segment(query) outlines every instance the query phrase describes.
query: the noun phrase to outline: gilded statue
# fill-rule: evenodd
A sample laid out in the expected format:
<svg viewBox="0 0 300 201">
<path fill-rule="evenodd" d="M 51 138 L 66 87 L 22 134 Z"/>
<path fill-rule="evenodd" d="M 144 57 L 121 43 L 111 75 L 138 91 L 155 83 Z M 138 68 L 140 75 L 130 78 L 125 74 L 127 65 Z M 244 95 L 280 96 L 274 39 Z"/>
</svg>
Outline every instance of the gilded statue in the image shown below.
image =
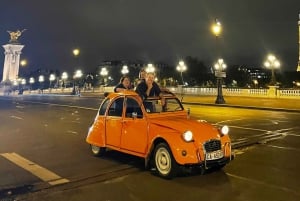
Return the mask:
<svg viewBox="0 0 300 201">
<path fill-rule="evenodd" d="M 10 34 L 10 41 L 8 42 L 18 42 L 18 38 L 21 36 L 24 31 L 26 31 L 26 29 L 21 30 L 23 31 L 18 30 L 14 32 L 10 31 L 6 31 Z"/>
</svg>

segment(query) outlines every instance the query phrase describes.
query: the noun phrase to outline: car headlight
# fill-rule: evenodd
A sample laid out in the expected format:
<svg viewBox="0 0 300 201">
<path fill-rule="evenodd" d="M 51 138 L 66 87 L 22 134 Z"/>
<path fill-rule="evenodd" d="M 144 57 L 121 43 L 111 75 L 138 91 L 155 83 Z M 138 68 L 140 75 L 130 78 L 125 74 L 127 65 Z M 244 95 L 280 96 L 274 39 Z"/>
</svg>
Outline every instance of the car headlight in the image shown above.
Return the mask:
<svg viewBox="0 0 300 201">
<path fill-rule="evenodd" d="M 191 142 L 193 139 L 193 133 L 190 131 L 185 131 L 182 135 L 183 139 L 187 142 Z"/>
<path fill-rule="evenodd" d="M 229 127 L 225 125 L 221 127 L 220 130 L 221 134 L 224 135 L 228 135 L 229 131 Z"/>
</svg>

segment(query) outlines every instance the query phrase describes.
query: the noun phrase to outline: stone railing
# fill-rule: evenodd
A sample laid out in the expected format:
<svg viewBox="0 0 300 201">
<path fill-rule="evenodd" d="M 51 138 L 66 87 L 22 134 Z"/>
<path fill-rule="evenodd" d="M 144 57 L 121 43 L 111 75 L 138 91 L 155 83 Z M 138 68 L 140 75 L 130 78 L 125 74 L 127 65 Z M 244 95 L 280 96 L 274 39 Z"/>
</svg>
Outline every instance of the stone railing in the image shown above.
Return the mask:
<svg viewBox="0 0 300 201">
<path fill-rule="evenodd" d="M 228 88 L 223 88 L 222 91 L 224 96 L 240 96 L 251 97 L 272 98 L 293 98 L 300 99 L 300 89 L 280 89 L 274 86 L 271 86 L 267 89 L 256 89 Z M 217 88 L 189 88 L 178 86 L 180 87 L 173 87 L 167 88 L 174 93 L 178 94 L 199 95 L 199 96 L 212 95 L 216 96 L 217 94 Z"/>
<path fill-rule="evenodd" d="M 279 98 L 300 99 L 300 89 L 281 89 L 272 86 L 267 89 L 253 89 L 231 88 L 223 88 L 222 91 L 224 96 L 237 96 L 249 97 L 272 98 Z M 178 87 L 167 87 L 170 91 L 176 94 L 181 95 L 207 96 L 217 96 L 217 88 L 208 88 L 184 87 L 180 86 Z M 28 91 L 24 91 L 24 93 L 29 94 L 29 93 L 33 94 L 50 93 L 64 93 L 69 94 L 72 92 L 72 88 L 59 88 L 57 89 L 44 89 L 43 91 L 39 90 Z M 106 87 L 102 86 L 88 90 L 81 89 L 81 93 L 89 92 L 90 93 L 94 93 L 113 92 L 114 87 Z M 3 92 L 0 94 L 4 94 Z M 15 93 L 17 92 L 13 92 L 13 94 Z"/>
</svg>

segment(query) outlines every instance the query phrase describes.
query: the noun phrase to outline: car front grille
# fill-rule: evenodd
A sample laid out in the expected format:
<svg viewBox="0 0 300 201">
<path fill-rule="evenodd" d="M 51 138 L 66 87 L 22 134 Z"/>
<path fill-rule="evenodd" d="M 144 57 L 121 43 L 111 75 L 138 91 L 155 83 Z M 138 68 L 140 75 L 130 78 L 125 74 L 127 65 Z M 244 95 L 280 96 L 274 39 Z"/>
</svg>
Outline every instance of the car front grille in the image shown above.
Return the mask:
<svg viewBox="0 0 300 201">
<path fill-rule="evenodd" d="M 216 151 L 221 149 L 221 141 L 219 140 L 209 140 L 211 141 L 207 141 L 204 145 L 205 151 L 208 152 Z"/>
</svg>

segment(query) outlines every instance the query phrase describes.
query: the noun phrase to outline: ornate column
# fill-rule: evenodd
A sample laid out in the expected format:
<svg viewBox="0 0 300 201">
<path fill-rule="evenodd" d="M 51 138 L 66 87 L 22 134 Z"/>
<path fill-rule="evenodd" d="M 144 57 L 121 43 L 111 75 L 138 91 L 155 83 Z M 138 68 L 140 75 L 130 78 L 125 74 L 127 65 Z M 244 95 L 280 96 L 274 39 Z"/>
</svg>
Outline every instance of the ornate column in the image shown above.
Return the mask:
<svg viewBox="0 0 300 201">
<path fill-rule="evenodd" d="M 8 81 L 12 81 L 18 78 L 19 68 L 20 58 L 21 50 L 23 49 L 24 45 L 16 44 L 5 44 L 7 45 L 3 45 L 3 47 L 5 50 L 4 55 L 5 53 L 5 57 L 3 71 L 3 77 L 2 81 L 4 82 Z"/>
</svg>

